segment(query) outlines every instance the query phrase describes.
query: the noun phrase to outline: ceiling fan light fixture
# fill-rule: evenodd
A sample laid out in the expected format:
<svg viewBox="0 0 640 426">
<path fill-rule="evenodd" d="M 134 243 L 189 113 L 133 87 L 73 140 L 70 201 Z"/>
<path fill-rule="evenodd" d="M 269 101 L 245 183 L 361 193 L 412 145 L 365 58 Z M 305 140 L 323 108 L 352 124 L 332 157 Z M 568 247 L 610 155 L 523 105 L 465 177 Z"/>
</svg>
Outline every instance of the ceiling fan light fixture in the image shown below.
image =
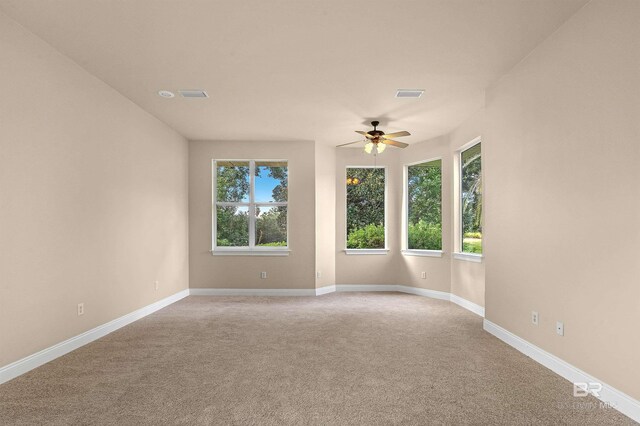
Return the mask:
<svg viewBox="0 0 640 426">
<path fill-rule="evenodd" d="M 364 149 L 367 154 L 371 154 L 374 146 L 375 145 L 371 142 L 367 142 L 369 143 L 365 144 Z"/>
<path fill-rule="evenodd" d="M 386 149 L 386 145 L 381 143 L 368 142 L 364 147 L 364 149 L 367 154 L 371 154 L 375 155 L 380 154 Z"/>
</svg>

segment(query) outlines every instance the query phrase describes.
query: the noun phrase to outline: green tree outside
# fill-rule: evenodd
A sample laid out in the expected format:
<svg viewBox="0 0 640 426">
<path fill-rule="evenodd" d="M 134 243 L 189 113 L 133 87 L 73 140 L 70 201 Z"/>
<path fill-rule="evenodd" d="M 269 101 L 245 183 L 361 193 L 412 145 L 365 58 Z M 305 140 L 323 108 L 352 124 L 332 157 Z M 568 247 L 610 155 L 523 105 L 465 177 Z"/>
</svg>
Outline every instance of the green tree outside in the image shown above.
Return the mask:
<svg viewBox="0 0 640 426">
<path fill-rule="evenodd" d="M 218 202 L 249 202 L 250 181 L 249 176 L 250 170 L 248 161 L 233 162 L 227 161 L 217 162 L 216 173 L 216 193 Z M 249 208 L 240 206 L 216 206 L 217 228 L 216 246 L 249 247 Z M 256 246 L 287 246 L 287 206 L 270 206 L 265 204 L 256 206 Z M 270 162 L 256 162 L 255 172 L 256 182 L 263 173 L 279 182 L 272 190 L 272 197 L 274 202 L 286 202 L 288 198 L 288 172 L 286 166 Z"/>
<path fill-rule="evenodd" d="M 482 254 L 482 184 L 481 161 L 481 144 L 477 144 L 461 153 L 461 159 L 462 165 L 461 184 L 462 200 L 461 204 L 462 220 L 462 231 L 463 235 L 462 244 L 462 252 Z"/>
<path fill-rule="evenodd" d="M 364 249 L 385 248 L 384 226 L 385 210 L 385 168 L 347 168 L 347 176 L 353 182 L 357 179 L 357 184 L 347 184 L 347 248 Z"/>
<path fill-rule="evenodd" d="M 407 169 L 408 186 L 408 248 L 419 250 L 442 250 L 442 244 L 441 210 L 442 186 L 441 159 L 410 166 Z"/>
</svg>

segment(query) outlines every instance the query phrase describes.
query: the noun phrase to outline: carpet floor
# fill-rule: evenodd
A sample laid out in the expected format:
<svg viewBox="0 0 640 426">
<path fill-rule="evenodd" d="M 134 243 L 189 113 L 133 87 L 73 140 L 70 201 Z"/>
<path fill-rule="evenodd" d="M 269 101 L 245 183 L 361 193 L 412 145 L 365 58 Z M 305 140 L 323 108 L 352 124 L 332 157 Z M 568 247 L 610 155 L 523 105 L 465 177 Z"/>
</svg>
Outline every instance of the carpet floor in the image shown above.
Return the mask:
<svg viewBox="0 0 640 426">
<path fill-rule="evenodd" d="M 61 424 L 129 425 L 349 425 L 426 424 L 529 425 L 596 425 L 636 423 L 614 410 L 603 408 L 595 397 L 574 398 L 572 384 L 482 330 L 481 318 L 449 302 L 398 293 L 341 293 L 315 297 L 189 297 L 60 358 L 0 386 L 0 423 L 4 425 Z"/>
</svg>

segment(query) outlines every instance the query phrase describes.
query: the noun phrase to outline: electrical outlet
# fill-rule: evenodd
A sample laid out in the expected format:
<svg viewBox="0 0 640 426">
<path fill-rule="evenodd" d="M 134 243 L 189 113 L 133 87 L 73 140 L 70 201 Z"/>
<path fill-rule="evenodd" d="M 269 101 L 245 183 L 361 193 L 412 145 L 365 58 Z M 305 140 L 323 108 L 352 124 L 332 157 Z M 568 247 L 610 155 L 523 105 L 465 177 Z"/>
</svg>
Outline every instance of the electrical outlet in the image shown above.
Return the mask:
<svg viewBox="0 0 640 426">
<path fill-rule="evenodd" d="M 422 279 L 426 279 L 426 272 L 424 271 L 422 272 L 421 273 L 421 277 Z"/>
<path fill-rule="evenodd" d="M 261 279 L 266 279 L 267 277 L 267 272 L 261 272 Z"/>
<path fill-rule="evenodd" d="M 83 303 L 79 303 L 77 306 L 77 315 L 80 316 L 84 314 L 84 305 Z"/>
<path fill-rule="evenodd" d="M 317 278 L 321 278 L 321 271 L 317 271 Z"/>
<path fill-rule="evenodd" d="M 564 336 L 564 326 L 563 322 L 558 321 L 556 324 L 556 333 L 561 336 Z"/>
<path fill-rule="evenodd" d="M 155 283 L 155 290 L 158 290 L 159 288 L 159 281 L 156 280 Z"/>
<path fill-rule="evenodd" d="M 538 312 L 532 310 L 531 317 L 532 324 L 537 325 L 539 324 L 539 316 Z"/>
</svg>

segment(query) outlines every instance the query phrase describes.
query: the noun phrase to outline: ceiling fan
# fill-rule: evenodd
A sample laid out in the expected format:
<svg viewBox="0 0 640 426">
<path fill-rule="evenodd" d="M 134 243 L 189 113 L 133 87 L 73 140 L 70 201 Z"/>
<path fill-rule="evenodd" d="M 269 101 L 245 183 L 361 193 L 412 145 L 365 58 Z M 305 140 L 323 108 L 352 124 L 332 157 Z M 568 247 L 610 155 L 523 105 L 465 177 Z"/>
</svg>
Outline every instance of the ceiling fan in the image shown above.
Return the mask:
<svg viewBox="0 0 640 426">
<path fill-rule="evenodd" d="M 409 136 L 410 132 L 403 131 L 386 134 L 382 131 L 377 129 L 380 121 L 372 121 L 373 130 L 367 132 L 361 131 L 357 131 L 355 132 L 365 136 L 366 140 L 362 141 L 362 140 L 339 145 L 337 146 L 340 147 L 363 142 L 366 142 L 365 149 L 366 153 L 374 153 L 374 155 L 383 152 L 387 145 L 394 146 L 400 148 L 406 148 L 408 144 L 391 139 L 397 137 Z"/>
</svg>

